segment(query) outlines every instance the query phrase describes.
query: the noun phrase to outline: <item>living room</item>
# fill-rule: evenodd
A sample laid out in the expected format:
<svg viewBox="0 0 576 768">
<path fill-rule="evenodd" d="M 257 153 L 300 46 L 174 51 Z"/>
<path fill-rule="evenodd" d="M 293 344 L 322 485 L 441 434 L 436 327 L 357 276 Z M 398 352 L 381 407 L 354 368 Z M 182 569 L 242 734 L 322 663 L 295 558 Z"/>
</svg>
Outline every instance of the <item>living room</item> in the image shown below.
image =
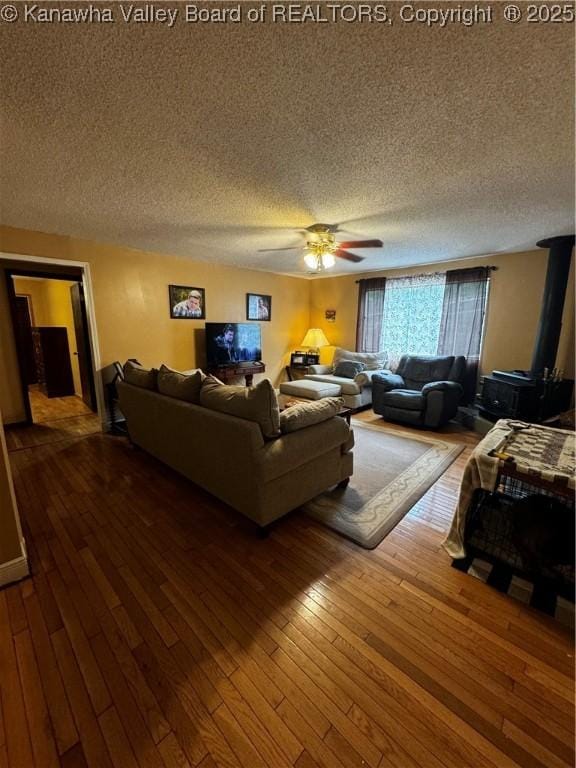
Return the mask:
<svg viewBox="0 0 576 768">
<path fill-rule="evenodd" d="M 355 349 L 358 299 L 357 280 L 376 276 L 395 277 L 481 266 L 488 262 L 498 268 L 491 281 L 486 311 L 480 368 L 484 375 L 494 370 L 529 369 L 540 316 L 548 257 L 548 250 L 536 248 L 524 251 L 436 263 L 431 267 L 418 266 L 332 277 L 327 273 L 314 280 L 289 277 L 255 270 L 237 269 L 200 261 L 170 256 L 4 226 L 0 229 L 2 252 L 9 254 L 32 254 L 42 259 L 70 260 L 91 265 L 94 309 L 98 319 L 96 330 L 102 369 L 114 361 L 136 357 L 145 365 L 158 365 L 161 361 L 181 371 L 205 364 L 203 331 L 206 320 L 193 320 L 188 323 L 175 322 L 168 313 L 168 284 L 185 285 L 191 282 L 205 288 L 207 320 L 246 321 L 246 294 L 250 292 L 273 296 L 273 321 L 261 325 L 267 375 L 276 385 L 285 378 L 284 368 L 290 361 L 291 352 L 300 347 L 308 328 L 323 327 L 331 346 L 321 351 L 321 362 L 330 362 L 334 346 Z M 2 389 L 2 411 L 5 425 L 22 420 L 23 408 L 18 396 L 19 384 L 12 379 L 17 368 L 7 306 L 4 302 L 0 326 L 3 342 L 0 369 L 8 385 Z M 574 282 L 572 265 L 567 288 L 557 363 L 568 379 L 573 378 L 574 364 L 573 346 Z M 336 310 L 334 321 L 326 322 L 326 309 Z M 161 360 L 158 350 L 166 350 Z"/>
<path fill-rule="evenodd" d="M 7 138 L 3 157 L 0 238 L 0 589 L 0 764 L 10 766 L 348 766 L 570 766 L 573 762 L 573 562 L 562 563 L 563 588 L 553 595 L 514 567 L 507 576 L 464 535 L 462 558 L 457 518 L 465 502 L 501 498 L 500 484 L 488 491 L 482 471 L 498 466 L 497 484 L 510 469 L 514 439 L 541 433 L 573 436 L 573 399 L 552 401 L 553 418 L 501 412 L 506 428 L 482 399 L 482 379 L 497 371 L 541 394 L 574 379 L 574 262 L 565 254 L 553 363 L 529 379 L 550 312 L 546 309 L 556 258 L 541 240 L 574 233 L 572 25 L 509 23 L 501 15 L 492 26 L 391 26 L 384 35 L 375 22 L 221 24 L 158 26 L 52 25 L 3 19 L 0 31 L 10 52 L 3 89 Z M 34 326 L 68 327 L 69 355 L 78 352 L 70 320 L 41 309 L 40 281 L 82 289 L 96 409 L 83 408 L 77 368 L 73 394 L 43 399 L 48 415 L 43 423 L 30 410 L 14 316 L 14 298 L 29 296 Z M 375 391 L 388 395 L 402 356 L 466 356 L 473 365 L 473 398 L 457 382 L 458 402 L 438 426 L 382 415 L 372 402 Z M 206 324 L 258 327 L 262 368 L 249 389 L 240 375 L 220 385 L 193 372 L 209 373 Z M 566 538 L 565 513 L 574 514 L 568 448 L 558 449 L 528 497 L 548 500 L 527 510 L 532 568 L 551 544 L 531 523 L 537 517 L 563 517 L 551 533 Z M 444 347 L 451 274 L 482 271 L 475 351 Z M 317 344 L 304 343 L 310 328 L 323 331 L 318 364 L 359 363 L 349 380 L 367 382 L 371 402 L 342 416 L 343 379 L 326 398 L 314 366 L 291 371 L 293 355 L 315 353 Z M 397 320 L 423 313 L 418 285 L 432 286 L 423 320 L 404 342 Z M 426 387 L 444 402 L 448 374 L 420 381 L 414 402 Z M 274 401 L 265 419 L 245 415 L 261 395 Z M 118 405 L 131 437 L 110 429 Z M 364 291 L 378 285 L 380 309 L 374 313 Z M 311 381 L 310 397 L 295 395 L 302 380 Z M 200 310 L 174 310 L 194 296 Z M 399 391 L 413 390 L 407 372 Z"/>
</svg>

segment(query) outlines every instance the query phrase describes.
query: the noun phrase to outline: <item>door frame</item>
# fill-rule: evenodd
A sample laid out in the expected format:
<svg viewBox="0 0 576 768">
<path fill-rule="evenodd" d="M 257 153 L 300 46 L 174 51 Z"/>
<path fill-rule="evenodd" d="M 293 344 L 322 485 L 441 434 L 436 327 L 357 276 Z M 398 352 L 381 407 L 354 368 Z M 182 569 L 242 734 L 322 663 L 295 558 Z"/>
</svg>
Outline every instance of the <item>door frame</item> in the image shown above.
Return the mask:
<svg viewBox="0 0 576 768">
<path fill-rule="evenodd" d="M 29 351 L 33 354 L 33 341 L 31 331 L 35 325 L 33 317 L 33 309 L 30 294 L 20 294 L 16 293 L 14 283 L 9 272 L 6 270 L 7 288 L 10 311 L 15 340 L 17 335 L 16 329 L 19 323 L 18 316 L 18 299 L 25 299 L 28 315 L 30 334 L 30 343 L 31 347 Z M 17 355 L 22 381 L 22 386 L 26 386 L 26 390 L 30 386 L 28 371 L 29 361 L 25 361 L 26 354 L 24 350 L 17 350 Z M 22 375 L 25 370 L 26 376 Z"/>
<path fill-rule="evenodd" d="M 3 261 L 15 261 L 28 263 L 34 265 L 68 267 L 81 270 L 81 279 L 76 273 L 72 276 L 63 272 L 53 273 L 48 268 L 44 271 L 36 269 L 33 276 L 40 276 L 50 279 L 61 279 L 82 282 L 84 290 L 87 317 L 90 339 L 90 348 L 96 397 L 96 407 L 103 431 L 107 430 L 107 422 L 104 389 L 101 374 L 101 357 L 97 329 L 90 264 L 85 262 L 13 253 L 0 252 L 0 268 Z M 23 379 L 18 354 L 18 373 L 21 384 L 27 418 L 31 424 L 31 414 L 27 388 L 24 392 Z M 6 268 L 8 278 L 18 276 L 18 272 L 26 272 L 25 268 L 20 267 Z M 7 280 L 9 296 L 15 295 L 13 280 Z"/>
<path fill-rule="evenodd" d="M 71 304 L 77 350 L 76 354 L 78 366 L 78 372 L 80 380 L 81 398 L 92 412 L 96 412 L 96 401 L 95 382 L 90 345 L 90 335 L 83 284 L 79 281 L 75 281 L 70 287 L 68 292 Z"/>
<path fill-rule="evenodd" d="M 16 298 L 25 298 L 28 306 L 28 310 L 31 323 L 31 325 L 33 328 L 36 324 L 34 318 L 34 314 L 31 294 L 22 294 L 16 293 Z"/>
</svg>

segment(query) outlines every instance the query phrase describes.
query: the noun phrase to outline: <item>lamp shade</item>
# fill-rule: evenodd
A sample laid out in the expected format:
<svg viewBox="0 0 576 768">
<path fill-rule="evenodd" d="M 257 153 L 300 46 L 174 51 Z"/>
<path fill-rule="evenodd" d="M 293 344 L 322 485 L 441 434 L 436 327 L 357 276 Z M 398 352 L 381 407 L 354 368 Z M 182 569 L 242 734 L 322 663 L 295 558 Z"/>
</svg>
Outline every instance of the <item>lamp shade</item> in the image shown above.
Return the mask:
<svg viewBox="0 0 576 768">
<path fill-rule="evenodd" d="M 318 348 L 331 345 L 327 339 L 322 329 L 316 328 L 310 328 L 307 332 L 302 342 L 302 346 L 305 347 Z"/>
</svg>

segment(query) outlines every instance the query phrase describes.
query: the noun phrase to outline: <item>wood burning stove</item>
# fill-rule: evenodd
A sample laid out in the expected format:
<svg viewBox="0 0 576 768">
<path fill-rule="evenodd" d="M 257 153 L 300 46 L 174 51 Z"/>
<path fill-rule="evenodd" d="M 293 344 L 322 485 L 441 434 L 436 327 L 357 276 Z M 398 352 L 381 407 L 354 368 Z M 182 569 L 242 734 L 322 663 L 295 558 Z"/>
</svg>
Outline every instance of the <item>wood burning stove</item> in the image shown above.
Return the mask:
<svg viewBox="0 0 576 768">
<path fill-rule="evenodd" d="M 492 418 L 514 418 L 535 423 L 539 423 L 564 411 L 569 409 L 574 382 L 570 380 L 555 380 L 531 379 L 521 376 L 515 376 L 513 372 L 501 372 L 495 371 L 482 379 L 481 413 Z"/>
<path fill-rule="evenodd" d="M 568 409 L 570 405 L 574 382 L 561 377 L 554 367 L 560 338 L 562 315 L 573 247 L 575 240 L 574 234 L 546 239 L 538 242 L 537 246 L 550 249 L 541 315 L 530 371 L 493 371 L 491 375 L 483 377 L 480 404 L 481 414 L 491 419 L 510 417 L 532 422 L 541 422 Z"/>
</svg>

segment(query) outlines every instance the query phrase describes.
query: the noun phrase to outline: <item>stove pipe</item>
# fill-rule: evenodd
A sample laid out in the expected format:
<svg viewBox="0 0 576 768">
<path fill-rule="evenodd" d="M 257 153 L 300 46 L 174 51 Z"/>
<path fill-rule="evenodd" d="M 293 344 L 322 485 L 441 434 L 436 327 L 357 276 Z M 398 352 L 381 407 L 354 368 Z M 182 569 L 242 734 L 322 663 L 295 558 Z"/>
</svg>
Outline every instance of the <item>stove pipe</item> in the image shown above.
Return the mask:
<svg viewBox="0 0 576 768">
<path fill-rule="evenodd" d="M 575 235 L 567 235 L 549 238 L 539 241 L 536 246 L 550 249 L 541 313 L 531 367 L 531 375 L 536 378 L 541 377 L 546 367 L 551 372 L 555 365 L 561 331 L 563 310 L 573 247 L 575 242 Z"/>
</svg>

